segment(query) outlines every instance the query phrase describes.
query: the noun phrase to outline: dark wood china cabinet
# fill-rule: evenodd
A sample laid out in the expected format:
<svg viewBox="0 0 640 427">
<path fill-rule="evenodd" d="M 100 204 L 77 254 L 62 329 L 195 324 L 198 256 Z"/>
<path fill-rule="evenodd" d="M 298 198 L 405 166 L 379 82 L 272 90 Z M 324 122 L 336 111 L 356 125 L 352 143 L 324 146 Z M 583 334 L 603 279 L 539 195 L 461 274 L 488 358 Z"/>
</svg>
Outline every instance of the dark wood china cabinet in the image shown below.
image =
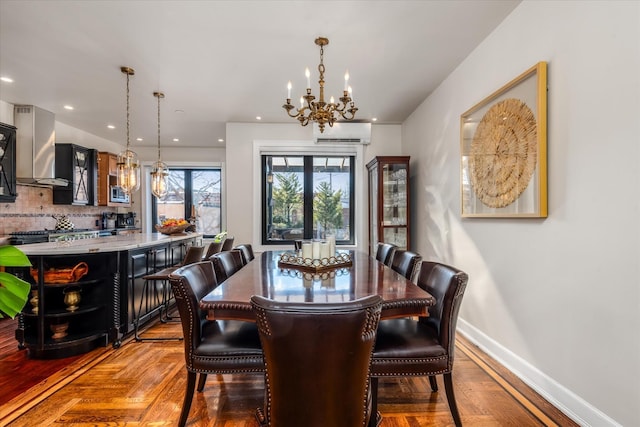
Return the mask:
<svg viewBox="0 0 640 427">
<path fill-rule="evenodd" d="M 369 253 L 375 255 L 377 243 L 381 242 L 395 244 L 399 249 L 410 250 L 410 213 L 409 168 L 410 156 L 378 156 L 371 160 L 367 165 L 369 177 Z"/>
</svg>

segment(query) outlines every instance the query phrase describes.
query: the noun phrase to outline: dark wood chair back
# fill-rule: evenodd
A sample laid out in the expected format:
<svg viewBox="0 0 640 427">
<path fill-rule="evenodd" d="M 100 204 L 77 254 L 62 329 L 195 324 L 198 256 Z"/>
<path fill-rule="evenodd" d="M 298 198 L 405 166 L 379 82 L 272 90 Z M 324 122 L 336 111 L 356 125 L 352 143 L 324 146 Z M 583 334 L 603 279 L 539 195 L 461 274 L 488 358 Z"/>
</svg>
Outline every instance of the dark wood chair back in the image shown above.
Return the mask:
<svg viewBox="0 0 640 427">
<path fill-rule="evenodd" d="M 392 259 L 397 248 L 394 244 L 378 242 L 377 247 L 376 255 L 376 259 L 391 268 Z"/>
<path fill-rule="evenodd" d="M 422 259 L 421 255 L 414 252 L 403 250 L 396 250 L 393 256 L 391 267 L 392 269 L 402 275 L 407 279 L 415 283 L 416 278 L 420 268 L 420 263 Z"/>
<path fill-rule="evenodd" d="M 227 251 L 223 251 L 213 255 L 210 259 L 213 263 L 214 269 L 218 280 L 220 283 L 237 272 L 245 265 L 243 261 L 243 256 L 239 250 L 231 250 Z"/>
<path fill-rule="evenodd" d="M 379 320 L 382 300 L 380 296 L 372 296 L 344 303 L 308 304 L 300 302 L 282 302 L 254 296 L 251 301 L 256 315 L 265 361 L 266 396 L 264 409 L 258 409 L 257 420 L 263 425 L 283 427 L 345 427 L 366 426 L 370 415 L 369 374 L 371 353 L 375 339 L 377 325 Z"/>
<path fill-rule="evenodd" d="M 223 242 L 223 244 L 221 250 L 224 251 L 229 251 L 233 249 L 234 243 L 235 238 L 232 236 L 227 236 Z"/>
<path fill-rule="evenodd" d="M 253 250 L 251 245 L 249 244 L 242 244 L 237 246 L 233 249 L 239 250 L 243 256 L 244 262 L 245 264 L 251 261 L 255 258 Z"/>
<path fill-rule="evenodd" d="M 205 261 L 205 260 L 209 260 L 210 257 L 216 253 L 219 253 L 222 249 L 223 241 L 219 241 L 221 242 L 214 242 L 210 243 L 207 249 L 207 251 L 205 255 L 202 260 Z"/>
</svg>

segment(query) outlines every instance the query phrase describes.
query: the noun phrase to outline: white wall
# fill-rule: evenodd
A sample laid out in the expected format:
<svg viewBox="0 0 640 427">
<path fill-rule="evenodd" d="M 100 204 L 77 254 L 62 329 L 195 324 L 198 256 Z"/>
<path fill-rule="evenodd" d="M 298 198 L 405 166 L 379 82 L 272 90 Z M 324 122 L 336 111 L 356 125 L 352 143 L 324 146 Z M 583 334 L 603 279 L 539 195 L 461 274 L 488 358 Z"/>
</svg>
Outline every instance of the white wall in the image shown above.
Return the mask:
<svg viewBox="0 0 640 427">
<path fill-rule="evenodd" d="M 640 426 L 640 301 L 638 280 L 640 265 L 640 176 L 638 167 L 640 124 L 640 1 L 524 1 L 441 85 L 403 124 L 403 151 L 413 157 L 412 176 L 417 185 L 413 194 L 418 216 L 414 222 L 414 243 L 425 258 L 453 264 L 469 273 L 470 279 L 461 310 L 459 328 L 582 424 Z M 549 217 L 545 219 L 460 219 L 459 119 L 462 113 L 539 61 L 548 61 L 548 161 Z"/>
<path fill-rule="evenodd" d="M 255 200 L 260 198 L 259 185 L 254 188 L 255 174 L 261 171 L 255 163 L 254 152 L 254 142 L 270 142 L 279 141 L 283 144 L 313 147 L 311 127 L 303 127 L 292 120 L 292 124 L 262 124 L 228 123 L 226 130 L 227 147 L 226 152 L 226 195 L 227 229 L 230 235 L 234 235 L 236 243 L 251 243 L 255 249 L 261 250 L 258 225 L 261 213 L 256 206 Z M 401 155 L 401 125 L 372 125 L 371 144 L 361 147 L 362 155 L 361 173 L 364 181 L 358 184 L 362 191 L 356 191 L 356 209 L 358 226 L 357 246 L 365 251 L 368 243 L 367 227 L 368 225 L 366 169 L 364 165 L 375 155 Z M 316 146 L 326 150 L 327 145 Z"/>
</svg>

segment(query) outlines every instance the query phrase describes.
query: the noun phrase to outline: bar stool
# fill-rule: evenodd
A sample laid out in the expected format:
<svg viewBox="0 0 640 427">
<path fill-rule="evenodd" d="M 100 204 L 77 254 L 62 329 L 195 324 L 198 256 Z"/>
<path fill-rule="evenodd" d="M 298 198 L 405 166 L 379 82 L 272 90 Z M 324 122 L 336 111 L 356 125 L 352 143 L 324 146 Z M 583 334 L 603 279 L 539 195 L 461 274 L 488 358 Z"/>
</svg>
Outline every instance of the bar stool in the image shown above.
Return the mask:
<svg viewBox="0 0 640 427">
<path fill-rule="evenodd" d="M 170 319 L 168 312 L 170 297 L 170 288 L 166 285 L 169 279 L 169 275 L 179 268 L 186 265 L 201 261 L 204 250 L 204 246 L 189 246 L 185 257 L 182 262 L 174 266 L 166 268 L 156 272 L 143 276 L 144 283 L 137 315 L 134 320 L 134 336 L 136 341 L 155 341 L 178 340 L 183 340 L 183 337 L 142 338 L 139 333 L 140 317 L 142 310 L 143 302 L 148 292 L 149 283 L 154 283 L 157 281 L 162 281 L 162 290 L 161 301 L 158 306 L 152 309 L 147 315 L 159 309 L 161 322 L 165 322 Z M 164 309 L 165 318 L 161 317 Z M 157 291 L 153 293 L 157 295 Z"/>
</svg>

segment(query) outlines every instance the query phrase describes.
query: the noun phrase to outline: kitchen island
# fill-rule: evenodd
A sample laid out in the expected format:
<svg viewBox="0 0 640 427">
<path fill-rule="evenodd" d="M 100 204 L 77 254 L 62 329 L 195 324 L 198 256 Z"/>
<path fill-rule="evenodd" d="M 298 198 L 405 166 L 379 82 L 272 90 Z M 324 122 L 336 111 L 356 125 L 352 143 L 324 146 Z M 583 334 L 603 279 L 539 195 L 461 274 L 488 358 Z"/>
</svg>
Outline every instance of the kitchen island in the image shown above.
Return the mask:
<svg viewBox="0 0 640 427">
<path fill-rule="evenodd" d="M 13 272 L 33 284 L 29 302 L 19 315 L 16 336 L 19 347 L 28 349 L 31 358 L 60 358 L 86 352 L 96 347 L 112 344 L 115 349 L 120 346 L 123 337 L 132 333 L 136 322 L 142 324 L 150 320 L 160 312 L 165 300 L 166 284 L 160 282 L 148 287 L 143 295 L 144 276 L 182 261 L 188 246 L 202 244 L 202 233 L 185 233 L 167 236 L 158 233 L 142 234 L 138 233 L 71 241 L 63 241 L 25 245 L 19 247 L 31 260 L 33 269 L 15 268 Z"/>
</svg>

